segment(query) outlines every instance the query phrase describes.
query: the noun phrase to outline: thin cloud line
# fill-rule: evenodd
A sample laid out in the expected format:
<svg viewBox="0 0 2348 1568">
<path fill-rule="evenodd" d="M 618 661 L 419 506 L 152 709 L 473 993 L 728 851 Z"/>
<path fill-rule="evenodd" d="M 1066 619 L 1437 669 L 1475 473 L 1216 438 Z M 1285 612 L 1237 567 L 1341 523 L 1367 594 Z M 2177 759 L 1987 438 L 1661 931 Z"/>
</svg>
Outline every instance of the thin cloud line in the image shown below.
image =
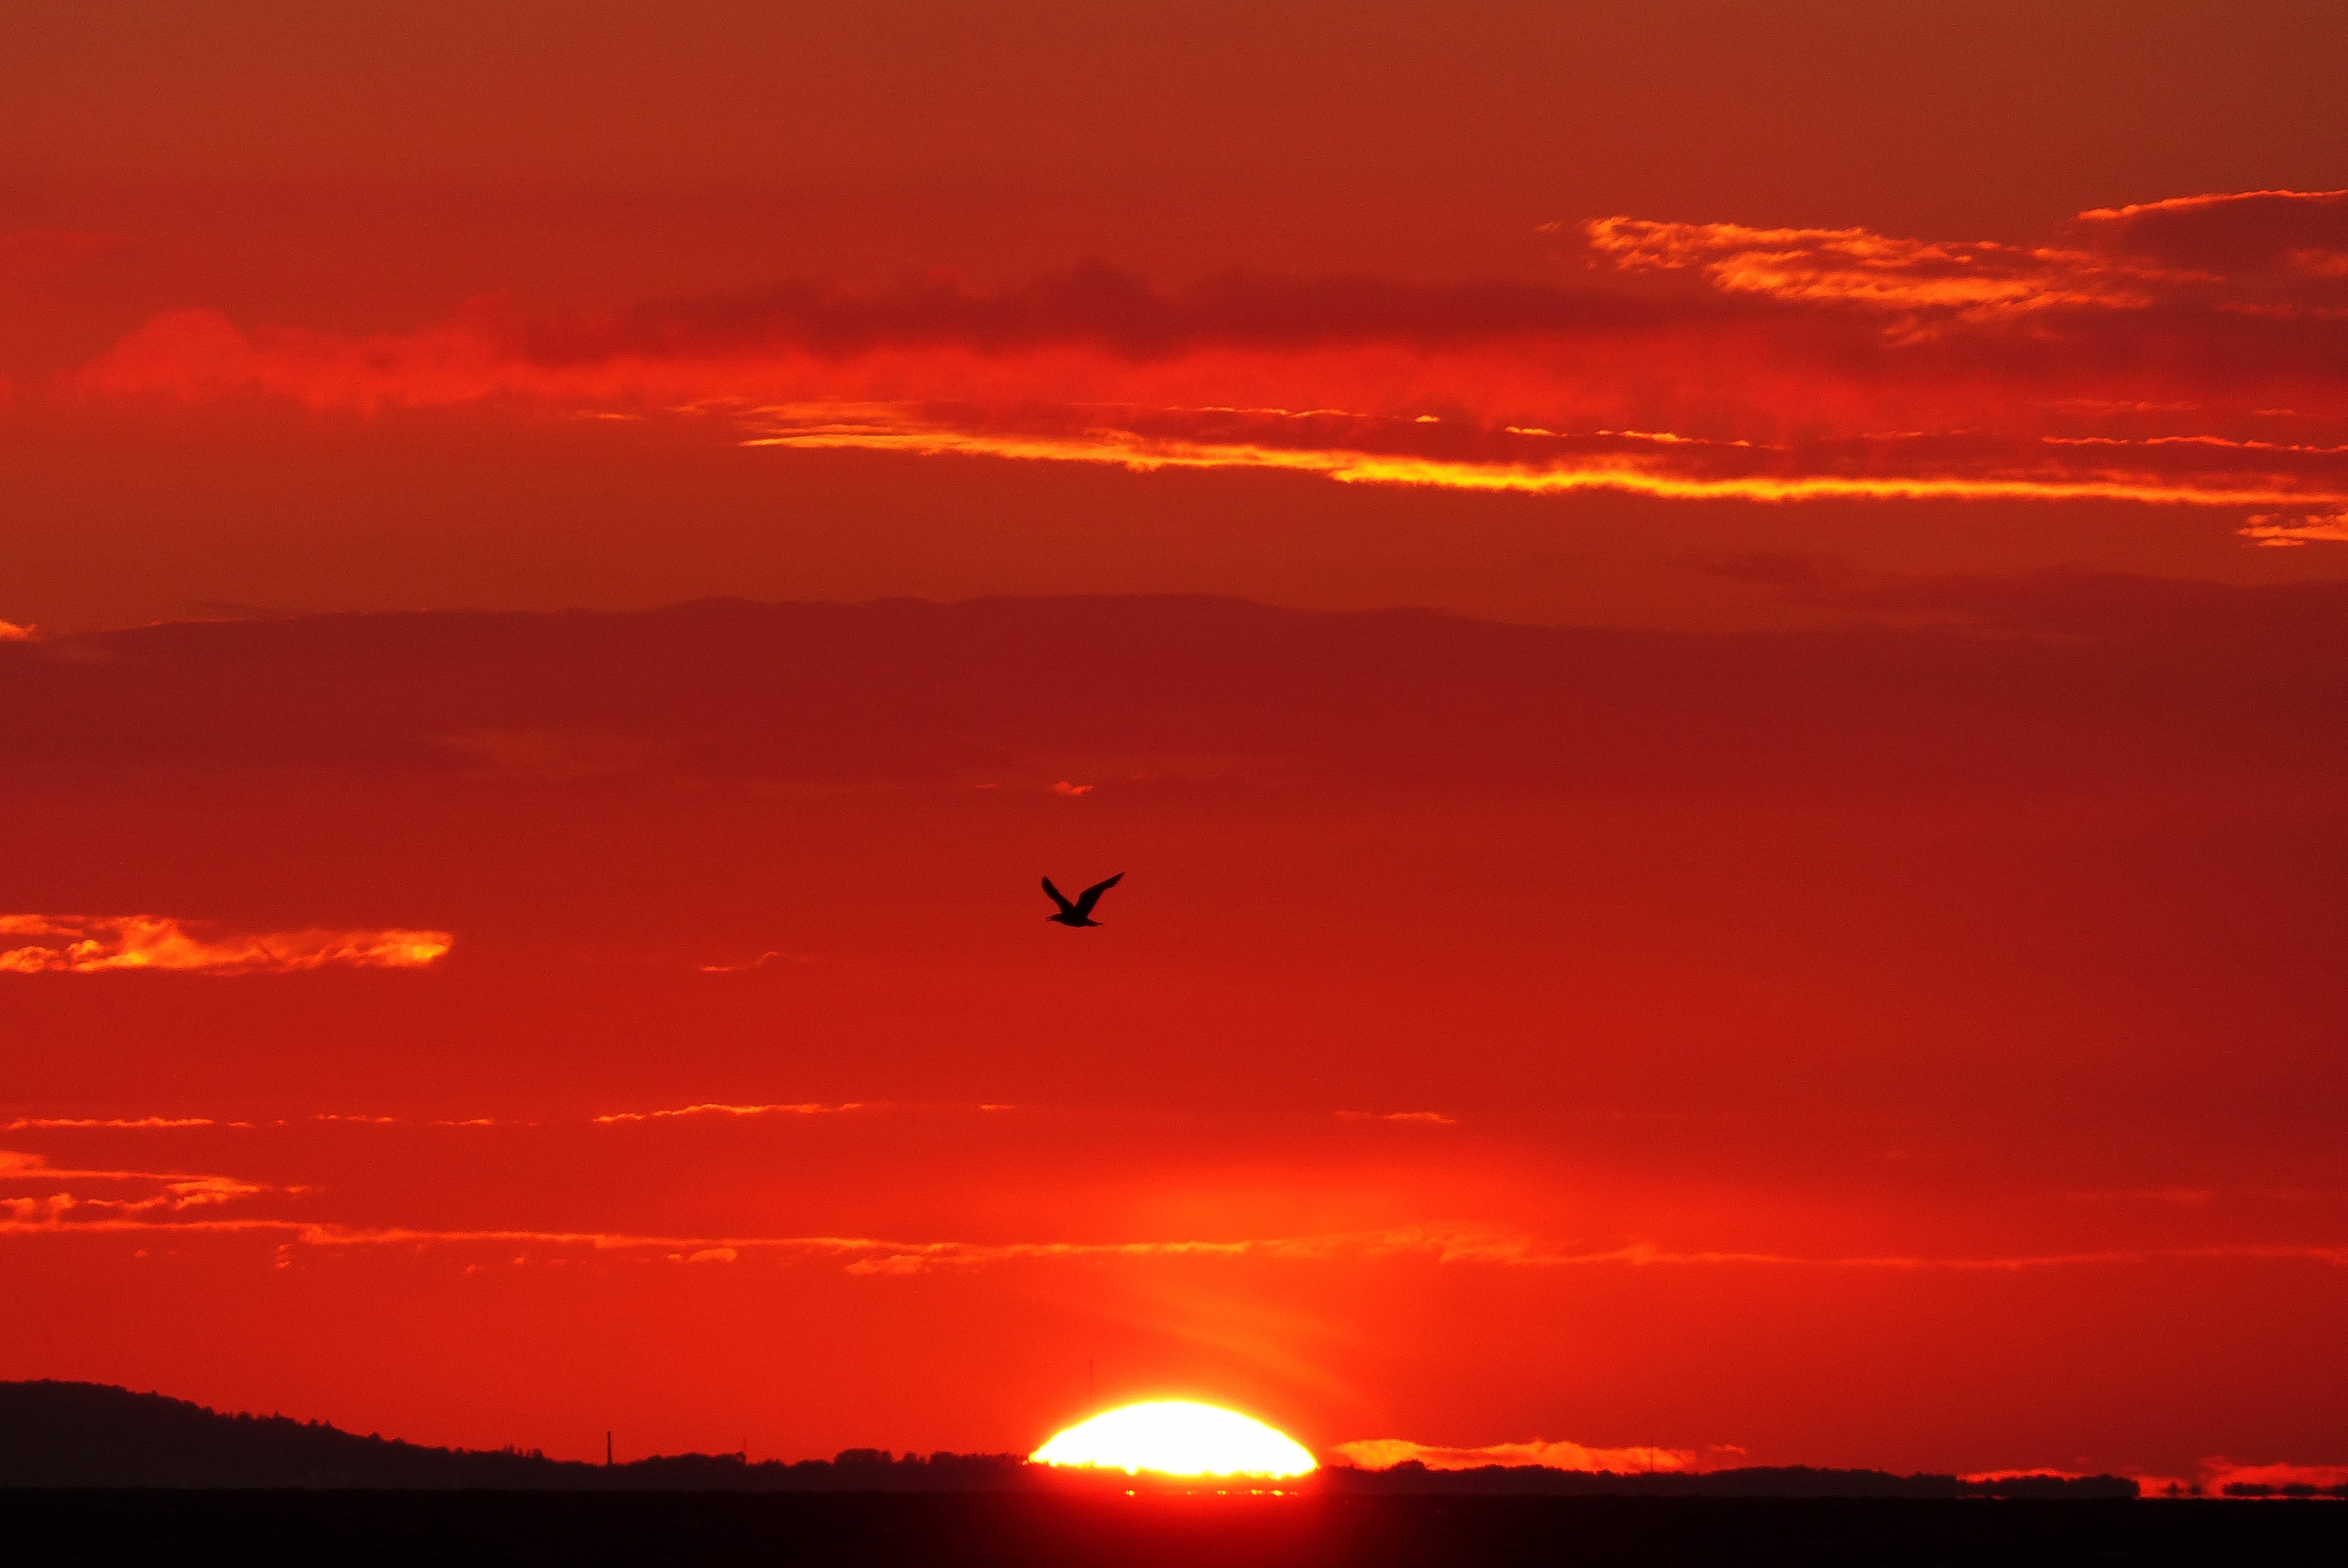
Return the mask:
<svg viewBox="0 0 2348 1568">
<path fill-rule="evenodd" d="M 1251 468 L 1303 473 L 1342 482 L 1540 495 L 1609 490 L 1671 499 L 1787 502 L 1849 499 L 2099 500 L 2210 507 L 2348 505 L 2348 492 L 2268 487 L 2210 487 L 2113 478 L 2047 479 L 1837 475 L 1692 477 L 1619 465 L 1550 466 L 1399 456 L 1338 448 L 1297 448 L 1137 436 L 1103 430 L 1081 437 L 994 435 L 922 426 L 901 429 L 824 428 L 772 433 L 743 439 L 743 446 L 880 451 L 923 456 L 973 456 L 1021 460 L 1077 462 L 1126 467 L 1129 470 Z"/>
<path fill-rule="evenodd" d="M 1643 1243 L 1584 1253 L 1550 1249 L 1522 1235 L 1425 1228 L 1233 1240 L 1179 1239 L 1119 1242 L 905 1242 L 863 1235 L 684 1235 L 505 1227 L 466 1229 L 355 1225 L 293 1219 L 255 1217 L 176 1222 L 127 1218 L 0 1220 L 0 1236 L 54 1236 L 81 1234 L 274 1235 L 298 1245 L 326 1248 L 345 1246 L 515 1245 L 611 1252 L 689 1253 L 725 1250 L 849 1257 L 851 1274 L 903 1274 L 1029 1261 L 1101 1262 L 1159 1258 L 1326 1260 L 1425 1256 L 1440 1263 L 1483 1263 L 1512 1267 L 1719 1266 L 1955 1272 L 2001 1272 L 2204 1260 L 2309 1262 L 2348 1267 L 2348 1245 L 2246 1245 L 2114 1250 L 1987 1257 L 1879 1255 L 1818 1256 L 1725 1250 L 1676 1250 Z"/>
<path fill-rule="evenodd" d="M 153 1115 L 135 1118 L 18 1117 L 0 1126 L 0 1131 L 13 1132 L 33 1130 L 172 1130 L 221 1126 L 250 1129 L 254 1123 L 241 1121 L 222 1122 L 205 1117 L 170 1117 Z"/>
<path fill-rule="evenodd" d="M 723 1115 L 744 1118 L 774 1114 L 808 1116 L 837 1114 L 878 1107 L 860 1102 L 788 1102 L 741 1104 L 705 1102 L 678 1108 L 640 1112 L 622 1112 L 593 1116 L 591 1123 L 602 1125 L 706 1115 Z"/>
<path fill-rule="evenodd" d="M 566 1126 L 602 1127 L 694 1117 L 723 1115 L 736 1117 L 832 1115 L 858 1112 L 945 1111 L 997 1113 L 1021 1109 L 1011 1102 L 700 1102 L 679 1107 L 600 1113 L 569 1122 L 490 1116 L 423 1118 L 356 1112 L 316 1112 L 303 1116 L 251 1120 L 159 1114 L 107 1117 L 19 1116 L 0 1124 L 0 1132 L 50 1131 L 184 1131 L 220 1128 L 249 1131 L 263 1127 L 283 1127 L 305 1122 L 353 1126 L 456 1128 L 536 1128 Z"/>
</svg>

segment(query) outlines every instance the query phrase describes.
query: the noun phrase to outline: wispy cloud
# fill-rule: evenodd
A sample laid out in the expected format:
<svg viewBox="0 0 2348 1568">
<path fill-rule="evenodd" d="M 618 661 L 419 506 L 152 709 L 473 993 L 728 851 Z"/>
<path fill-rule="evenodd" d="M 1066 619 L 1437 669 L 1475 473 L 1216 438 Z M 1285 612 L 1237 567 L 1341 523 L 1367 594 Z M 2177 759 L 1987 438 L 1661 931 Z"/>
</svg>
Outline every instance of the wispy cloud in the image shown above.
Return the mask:
<svg viewBox="0 0 2348 1568">
<path fill-rule="evenodd" d="M 571 1120 L 586 1126 L 608 1126 L 709 1117 L 743 1119 L 831 1116 L 852 1112 L 909 1112 L 996 1113 L 1019 1109 L 1011 1103 L 897 1103 L 854 1102 L 705 1102 L 644 1111 L 622 1111 Z M 212 1128 L 250 1130 L 263 1125 L 286 1126 L 286 1118 L 227 1119 L 156 1113 L 138 1116 L 19 1116 L 0 1124 L 0 1131 L 173 1131 Z M 428 1117 L 359 1112 L 319 1112 L 294 1119 L 315 1123 L 366 1127 L 534 1129 L 565 1124 L 565 1120 L 494 1115 Z"/>
<path fill-rule="evenodd" d="M 778 950 L 767 950 L 750 959 L 732 964 L 706 964 L 695 966 L 699 973 L 736 973 L 757 970 L 775 963 L 803 965 L 817 962 L 811 956 L 788 953 Z"/>
<path fill-rule="evenodd" d="M 333 967 L 421 968 L 448 953 L 454 938 L 447 932 L 403 929 L 241 931 L 216 922 L 196 922 L 164 916 L 0 915 L 0 938 L 15 938 L 19 945 L 0 948 L 0 972 L 26 973 L 160 970 L 234 974 L 296 971 Z"/>
<path fill-rule="evenodd" d="M 743 1118 L 774 1115 L 807 1116 L 837 1114 L 868 1109 L 862 1102 L 841 1102 L 838 1103 L 803 1102 L 740 1104 L 705 1102 L 675 1108 L 640 1112 L 623 1112 L 593 1116 L 592 1121 L 599 1125 L 707 1116 Z"/>
<path fill-rule="evenodd" d="M 1731 1445 L 1702 1450 L 1642 1446 L 1611 1448 L 1540 1440 L 1471 1447 L 1436 1445 L 1398 1439 L 1354 1440 L 1334 1445 L 1331 1451 L 1345 1462 L 1364 1469 L 1385 1469 L 1413 1461 L 1432 1470 L 1463 1470 L 1488 1466 L 1541 1466 L 1566 1471 L 1625 1472 L 1699 1471 L 1740 1462 L 1746 1450 Z"/>
<path fill-rule="evenodd" d="M 2348 509 L 2325 515 L 2303 516 L 2296 518 L 2269 515 L 2252 516 L 2237 533 L 2264 548 L 2298 548 L 2312 543 L 2348 543 Z"/>
<path fill-rule="evenodd" d="M 252 1123 L 244 1122 L 220 1122 L 206 1117 L 170 1117 L 153 1115 L 133 1118 L 18 1117 L 0 1126 L 0 1131 L 50 1130 L 169 1130 L 213 1127 L 219 1124 L 248 1129 Z"/>
<path fill-rule="evenodd" d="M 1807 1255 L 1752 1251 L 1673 1248 L 1643 1241 L 1596 1250 L 1550 1249 L 1525 1240 L 1521 1253 L 1492 1259 L 1530 1266 L 1565 1266 L 1615 1264 L 1644 1267 L 1735 1266 L 1902 1271 L 2022 1272 L 2056 1268 L 2137 1265 L 2164 1261 L 2226 1259 L 2314 1262 L 2336 1266 L 2348 1265 L 2348 1244 L 2278 1245 L 2256 1244 L 1975 1255 L 1940 1255 L 1917 1254 Z"/>
<path fill-rule="evenodd" d="M 126 1170 L 53 1169 L 37 1154 L 0 1152 L 0 1178 L 23 1194 L 0 1197 L 0 1236 L 149 1233 L 274 1236 L 284 1244 L 322 1248 L 392 1246 L 535 1248 L 546 1253 L 650 1254 L 681 1257 L 704 1253 L 834 1259 L 850 1275 L 889 1276 L 1029 1264 L 1109 1264 L 1156 1260 L 1322 1262 L 1420 1261 L 1440 1265 L 1535 1268 L 1640 1267 L 1738 1267 L 1977 1272 L 2142 1265 L 2183 1260 L 2291 1261 L 2348 1266 L 2348 1245 L 2244 1245 L 2005 1256 L 1834 1255 L 1673 1249 L 1643 1242 L 1592 1250 L 1559 1245 L 1522 1233 L 1480 1226 L 1414 1225 L 1377 1230 L 1253 1237 L 974 1241 L 949 1239 L 917 1241 L 840 1235 L 702 1235 L 505 1226 L 450 1228 L 426 1225 L 356 1225 L 291 1216 L 180 1217 L 189 1207 L 307 1191 L 219 1175 Z M 143 1184 L 148 1191 L 124 1199 L 79 1200 L 57 1189 L 77 1180 Z M 799 1112 L 800 1107 L 705 1107 L 689 1113 Z"/>
<path fill-rule="evenodd" d="M 758 431 L 743 445 L 808 450 L 852 450 L 1103 465 L 1135 471 L 1245 468 L 1308 475 L 1341 482 L 1532 495 L 1604 491 L 1692 500 L 2100 500 L 2228 508 L 2348 502 L 2348 483 L 2290 473 L 2281 465 L 2180 472 L 2176 465 L 2069 465 L 2044 457 L 2035 436 L 2024 442 L 1970 439 L 1933 451 L 1918 436 L 1874 436 L 1814 444 L 1806 448 L 1687 439 L 1663 443 L 1654 432 L 1568 435 L 1520 425 L 1430 430 L 1425 421 L 1351 415 L 1345 430 L 1299 431 L 1281 424 L 1241 431 L 1229 417 L 1196 421 L 1180 410 L 1090 408 L 1073 428 L 1057 409 L 1029 409 L 983 418 L 924 405 L 777 405 L 745 415 Z"/>
<path fill-rule="evenodd" d="M 1170 290 L 1096 266 L 987 292 L 944 281 L 860 293 L 793 282 L 759 292 L 566 317 L 487 304 L 417 333 L 356 337 L 239 324 L 206 310 L 159 315 L 85 371 L 89 394 L 201 398 L 260 391 L 321 407 L 378 408 L 522 396 L 601 414 L 669 409 L 747 422 L 754 446 L 1115 465 L 1131 469 L 1251 468 L 1366 483 L 1540 495 L 1612 490 L 1686 500 L 2102 499 L 2273 512 L 2348 506 L 2348 465 L 2337 440 L 2270 441 L 2271 417 L 2348 425 L 2348 204 L 2338 191 L 2202 196 L 2084 213 L 2035 243 L 1901 237 L 1868 231 L 1602 218 L 1577 227 L 1591 267 L 1578 283 L 1416 283 L 1369 278 L 1228 275 Z"/>
<path fill-rule="evenodd" d="M 365 1225 L 273 1216 L 170 1220 L 143 1216 L 147 1209 L 184 1207 L 196 1197 L 175 1202 L 167 1185 L 146 1200 L 135 1200 L 84 1216 L 91 1204 L 68 1198 L 57 1208 L 40 1207 L 44 1200 L 0 1199 L 0 1205 L 26 1204 L 0 1221 L 0 1236 L 167 1232 L 176 1235 L 252 1235 L 313 1247 L 535 1247 L 548 1252 L 644 1253 L 681 1256 L 714 1252 L 840 1259 L 849 1274 L 900 1276 L 1023 1263 L 1100 1263 L 1159 1259 L 1269 1259 L 1296 1261 L 1413 1255 L 1445 1260 L 1472 1258 L 1486 1250 L 1480 1236 L 1424 1228 L 1267 1238 L 1094 1241 L 905 1241 L 855 1235 L 713 1235 L 513 1227 L 447 1228 L 401 1225 Z M 102 1174 L 120 1179 L 185 1184 L 188 1194 L 219 1192 L 221 1199 L 288 1191 L 225 1178 L 131 1172 L 100 1173 L 50 1170 L 36 1163 L 15 1170 L 0 1162 L 0 1178 L 40 1184 Z"/>
<path fill-rule="evenodd" d="M 221 1205 L 245 1199 L 304 1190 L 214 1173 L 52 1166 L 43 1156 L 18 1151 L 0 1151 L 0 1180 L 19 1190 L 0 1196 L 0 1235 L 24 1231 L 152 1226 L 159 1215 Z M 67 1184 L 86 1186 L 90 1184 L 133 1188 L 126 1196 L 84 1196 L 67 1190 Z M 233 1219 L 227 1224 L 240 1226 L 250 1222 Z"/>
<path fill-rule="evenodd" d="M 1697 269 L 1718 289 L 1793 302 L 1850 303 L 1879 310 L 1948 313 L 1975 320 L 2067 307 L 2139 309 L 2151 302 L 2159 285 L 2204 279 L 2143 261 L 2087 251 L 1979 242 L 1932 242 L 1883 235 L 1862 229 L 1764 228 L 1728 223 L 1660 222 L 1614 216 L 1585 226 L 1591 248 L 1625 271 Z"/>
</svg>

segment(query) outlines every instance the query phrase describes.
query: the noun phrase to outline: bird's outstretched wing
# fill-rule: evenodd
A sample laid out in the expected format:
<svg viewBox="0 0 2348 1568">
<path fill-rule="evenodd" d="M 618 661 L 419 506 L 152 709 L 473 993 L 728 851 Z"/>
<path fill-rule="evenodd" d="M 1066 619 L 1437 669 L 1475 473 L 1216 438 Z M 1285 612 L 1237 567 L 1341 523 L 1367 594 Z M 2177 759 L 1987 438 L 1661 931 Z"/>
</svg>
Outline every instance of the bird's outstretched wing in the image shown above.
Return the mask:
<svg viewBox="0 0 2348 1568">
<path fill-rule="evenodd" d="M 1075 913 L 1080 917 L 1088 917 L 1092 910 L 1103 894 L 1121 880 L 1123 873 L 1118 873 L 1084 891 L 1076 903 Z"/>
<path fill-rule="evenodd" d="M 1081 914 L 1077 906 L 1071 903 L 1055 886 L 1046 876 L 1042 881 L 1043 889 L 1057 906 L 1062 914 Z"/>
</svg>

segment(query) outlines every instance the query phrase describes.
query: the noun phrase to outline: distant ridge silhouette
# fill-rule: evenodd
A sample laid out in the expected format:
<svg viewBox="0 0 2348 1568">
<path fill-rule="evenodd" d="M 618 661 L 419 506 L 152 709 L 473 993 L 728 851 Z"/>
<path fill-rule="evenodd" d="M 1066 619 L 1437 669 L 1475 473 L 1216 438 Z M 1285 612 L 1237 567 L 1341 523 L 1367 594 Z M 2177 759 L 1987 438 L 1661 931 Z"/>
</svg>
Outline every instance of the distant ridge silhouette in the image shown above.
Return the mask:
<svg viewBox="0 0 2348 1568">
<path fill-rule="evenodd" d="M 657 1456 L 613 1465 L 550 1459 L 532 1450 L 466 1450 L 427 1447 L 274 1415 L 226 1414 L 176 1399 L 95 1383 L 41 1380 L 0 1383 L 0 1488 L 495 1490 L 534 1491 L 989 1491 L 1063 1489 L 1096 1479 L 1032 1465 L 1016 1454 L 907 1454 L 853 1448 L 828 1460 L 746 1462 L 738 1454 Z M 2028 1476 L 1979 1483 L 1947 1475 L 1895 1475 L 1877 1471 L 1766 1467 L 1704 1472 L 1611 1473 L 1495 1466 L 1442 1472 L 1408 1463 L 1384 1471 L 1325 1468 L 1307 1485 L 1337 1495 L 1488 1495 L 1923 1499 L 1974 1496 L 2134 1499 L 2137 1488 L 2124 1478 Z M 1117 1473 L 1115 1488 L 1133 1484 Z"/>
</svg>

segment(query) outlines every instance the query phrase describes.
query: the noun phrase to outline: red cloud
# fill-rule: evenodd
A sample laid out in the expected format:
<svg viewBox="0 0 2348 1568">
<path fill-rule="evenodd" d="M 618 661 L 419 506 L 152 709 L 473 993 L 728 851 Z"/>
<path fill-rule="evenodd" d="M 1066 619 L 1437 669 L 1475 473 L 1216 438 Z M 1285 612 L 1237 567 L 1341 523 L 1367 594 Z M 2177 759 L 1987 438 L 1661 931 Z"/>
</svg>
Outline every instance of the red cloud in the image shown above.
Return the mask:
<svg viewBox="0 0 2348 1568">
<path fill-rule="evenodd" d="M 331 409 L 519 399 L 598 414 L 671 407 L 746 422 L 753 443 L 1166 467 L 1270 467 L 1344 480 L 1543 493 L 1601 487 L 1681 497 L 2096 497 L 2260 511 L 2348 505 L 2348 210 L 2339 193 L 2255 192 L 2086 212 L 2049 244 L 1908 239 L 1869 231 L 1603 219 L 1583 228 L 1601 287 L 1228 275 L 1169 291 L 1096 265 L 989 292 L 935 279 L 864 293 L 797 282 L 754 293 L 558 317 L 485 300 L 436 327 L 363 337 L 239 324 L 205 309 L 158 315 L 80 374 L 88 393 L 204 398 L 262 394 Z"/>
<path fill-rule="evenodd" d="M 2295 274 L 2317 279 L 2338 278 L 2343 272 L 2330 260 L 2348 255 L 2348 190 L 2317 192 L 2266 191 L 2204 195 L 2091 210 L 2080 215 L 2075 226 L 2084 239 L 2102 252 L 2155 258 L 2166 263 L 2219 273 L 2239 285 L 2265 274 Z"/>
<path fill-rule="evenodd" d="M 2317 1491 L 2348 1496 L 2348 1464 L 2314 1465 L 2289 1463 L 2247 1464 L 2223 1458 L 2211 1458 L 2202 1462 L 2201 1486 L 2207 1491 L 2233 1496 L 2303 1495 Z"/>
</svg>

